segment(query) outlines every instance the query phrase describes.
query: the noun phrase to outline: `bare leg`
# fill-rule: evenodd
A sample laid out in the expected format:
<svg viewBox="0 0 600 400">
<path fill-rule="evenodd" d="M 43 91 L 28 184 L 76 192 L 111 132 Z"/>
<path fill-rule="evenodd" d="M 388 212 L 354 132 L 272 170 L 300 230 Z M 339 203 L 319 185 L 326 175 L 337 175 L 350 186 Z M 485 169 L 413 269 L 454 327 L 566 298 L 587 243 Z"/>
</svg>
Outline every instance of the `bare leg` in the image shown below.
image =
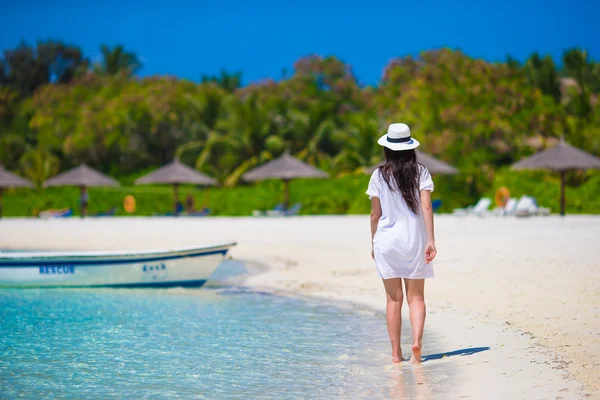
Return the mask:
<svg viewBox="0 0 600 400">
<path fill-rule="evenodd" d="M 393 362 L 398 363 L 402 361 L 402 354 L 400 342 L 401 332 L 401 312 L 403 299 L 402 284 L 401 278 L 384 279 L 383 281 L 386 292 L 386 297 L 387 301 L 386 308 L 386 318 L 388 330 L 392 347 Z"/>
<path fill-rule="evenodd" d="M 426 315 L 426 309 L 424 301 L 424 279 L 404 279 L 406 290 L 406 295 L 409 307 L 409 312 L 412 329 L 413 342 L 412 349 L 412 356 L 410 360 L 411 364 L 419 364 L 421 361 L 421 353 L 423 332 Z"/>
</svg>

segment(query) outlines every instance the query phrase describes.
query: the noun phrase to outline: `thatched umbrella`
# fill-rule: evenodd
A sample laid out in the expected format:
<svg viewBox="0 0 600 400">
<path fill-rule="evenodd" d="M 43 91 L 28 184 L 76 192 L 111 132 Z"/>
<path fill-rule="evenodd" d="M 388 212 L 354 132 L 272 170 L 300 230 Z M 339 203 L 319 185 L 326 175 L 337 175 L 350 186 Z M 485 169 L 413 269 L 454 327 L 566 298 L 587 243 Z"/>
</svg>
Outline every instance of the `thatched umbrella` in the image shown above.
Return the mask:
<svg viewBox="0 0 600 400">
<path fill-rule="evenodd" d="M 82 199 L 87 193 L 87 187 L 119 186 L 118 182 L 112 178 L 101 173 L 85 164 L 78 165 L 79 166 L 58 175 L 45 181 L 43 185 L 45 187 L 62 186 L 71 186 L 80 187 Z M 87 214 L 87 206 L 86 202 L 82 202 L 81 207 L 81 215 L 84 216 Z"/>
<path fill-rule="evenodd" d="M 214 185 L 218 184 L 216 180 L 197 171 L 183 164 L 176 158 L 173 162 L 162 167 L 136 180 L 134 184 L 168 184 L 173 185 L 174 197 L 174 206 L 175 216 L 178 212 L 177 205 L 179 202 L 179 184 L 191 184 L 205 186 Z"/>
<path fill-rule="evenodd" d="M 289 206 L 289 183 L 291 179 L 300 178 L 328 178 L 328 174 L 293 157 L 286 152 L 280 157 L 254 169 L 253 169 L 242 176 L 245 181 L 257 181 L 271 179 L 281 179 L 284 184 L 284 205 L 287 210 Z"/>
<path fill-rule="evenodd" d="M 416 150 L 417 157 L 417 161 L 424 165 L 428 170 L 432 174 L 457 174 L 459 171 L 454 167 L 423 152 Z M 375 166 L 370 168 L 367 172 L 371 173 L 380 166 L 384 165 L 385 161 L 383 161 Z"/>
<path fill-rule="evenodd" d="M 567 171 L 574 170 L 600 169 L 600 159 L 592 155 L 570 145 L 561 139 L 558 145 L 556 146 L 519 161 L 512 166 L 513 169 L 518 170 L 528 169 L 539 170 L 550 170 L 559 172 L 561 181 L 560 198 L 560 211 L 561 215 L 565 216 L 565 179 Z"/>
<path fill-rule="evenodd" d="M 22 187 L 33 188 L 34 184 L 27 180 L 9 172 L 4 169 L 2 165 L 0 165 L 0 219 L 2 216 L 2 200 L 3 190 L 6 188 L 18 187 Z"/>
</svg>

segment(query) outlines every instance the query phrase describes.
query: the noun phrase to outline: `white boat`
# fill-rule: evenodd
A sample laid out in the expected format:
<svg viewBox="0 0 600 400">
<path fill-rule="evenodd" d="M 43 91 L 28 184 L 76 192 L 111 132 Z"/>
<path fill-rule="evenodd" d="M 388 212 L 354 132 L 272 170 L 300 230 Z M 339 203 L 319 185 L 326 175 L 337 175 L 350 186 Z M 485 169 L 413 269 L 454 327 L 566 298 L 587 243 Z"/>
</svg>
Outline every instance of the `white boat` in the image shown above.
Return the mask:
<svg viewBox="0 0 600 400">
<path fill-rule="evenodd" d="M 229 243 L 221 245 L 206 247 L 126 252 L 34 252 L 0 253 L 0 287 L 170 287 L 174 286 L 199 287 L 203 285 L 216 268 L 220 265 L 228 251 L 236 243 Z"/>
</svg>

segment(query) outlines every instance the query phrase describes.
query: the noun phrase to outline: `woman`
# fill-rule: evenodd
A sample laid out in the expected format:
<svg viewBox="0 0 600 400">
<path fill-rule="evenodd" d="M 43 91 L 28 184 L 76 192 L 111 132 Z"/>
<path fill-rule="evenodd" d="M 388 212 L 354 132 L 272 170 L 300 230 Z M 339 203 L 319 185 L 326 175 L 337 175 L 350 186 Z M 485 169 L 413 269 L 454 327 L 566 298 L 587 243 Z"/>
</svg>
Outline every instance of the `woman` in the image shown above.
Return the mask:
<svg viewBox="0 0 600 400">
<path fill-rule="evenodd" d="M 378 143 L 384 147 L 386 163 L 374 171 L 366 193 L 370 196 L 372 204 L 371 220 L 372 252 L 379 276 L 383 279 L 387 299 L 386 316 L 388 331 L 392 347 L 393 363 L 402 362 L 402 352 L 400 343 L 401 331 L 401 311 L 403 299 L 402 280 L 403 278 L 408 303 L 413 337 L 411 363 L 416 364 L 421 362 L 422 337 L 426 311 L 424 301 L 424 279 L 434 277 L 432 261 L 437 254 L 435 245 L 432 208 L 430 195 L 434 187 L 429 171 L 416 160 L 415 148 L 419 146 L 419 142 L 411 137 L 409 126 L 400 123 L 390 125 L 387 134 L 379 139 Z"/>
</svg>

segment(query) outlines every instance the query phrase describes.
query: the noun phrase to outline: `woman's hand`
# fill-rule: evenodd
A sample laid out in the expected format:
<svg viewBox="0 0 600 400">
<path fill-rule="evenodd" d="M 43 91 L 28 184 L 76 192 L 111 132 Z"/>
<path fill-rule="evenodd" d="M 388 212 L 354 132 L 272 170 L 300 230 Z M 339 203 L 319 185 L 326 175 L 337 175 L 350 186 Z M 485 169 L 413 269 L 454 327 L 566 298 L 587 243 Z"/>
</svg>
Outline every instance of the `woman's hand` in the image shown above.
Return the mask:
<svg viewBox="0 0 600 400">
<path fill-rule="evenodd" d="M 428 241 L 425 248 L 425 256 L 426 262 L 427 264 L 431 263 L 436 256 L 437 255 L 437 251 L 435 246 L 435 242 L 432 241 Z"/>
<path fill-rule="evenodd" d="M 374 248 L 372 248 L 371 253 L 372 259 L 374 259 Z"/>
</svg>

